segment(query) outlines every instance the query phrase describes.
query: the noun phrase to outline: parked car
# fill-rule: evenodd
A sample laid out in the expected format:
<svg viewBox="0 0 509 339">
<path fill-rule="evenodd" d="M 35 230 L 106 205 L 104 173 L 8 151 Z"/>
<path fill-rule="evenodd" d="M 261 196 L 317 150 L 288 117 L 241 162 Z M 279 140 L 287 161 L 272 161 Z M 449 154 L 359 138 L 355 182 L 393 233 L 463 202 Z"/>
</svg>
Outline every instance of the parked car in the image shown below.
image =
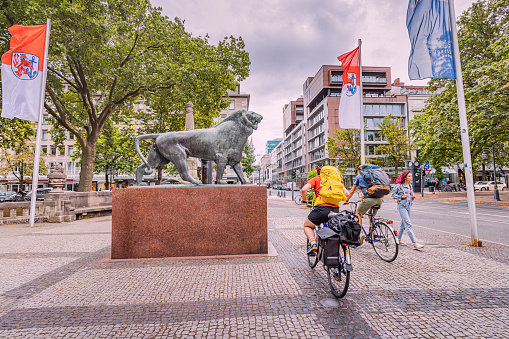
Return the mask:
<svg viewBox="0 0 509 339">
<path fill-rule="evenodd" d="M 474 184 L 474 190 L 478 190 L 482 191 L 489 190 L 494 190 L 494 181 L 479 181 L 475 183 Z M 506 185 L 502 182 L 497 180 L 497 183 L 498 189 L 503 190 L 503 189 L 505 186 Z"/>
<path fill-rule="evenodd" d="M 503 190 L 504 186 L 505 188 L 505 183 L 502 182 L 497 180 L 497 186 L 498 190 Z M 489 190 L 494 190 L 494 181 L 490 181 L 488 182 Z"/>
<path fill-rule="evenodd" d="M 4 202 L 26 201 L 26 195 L 27 193 L 23 191 L 19 191 L 17 192 L 13 192 L 4 198 Z"/>
<path fill-rule="evenodd" d="M 36 194 L 36 201 L 44 201 L 44 195 L 49 193 L 54 189 L 52 188 L 38 188 Z M 27 193 L 26 200 L 27 200 L 31 201 L 32 193 L 32 191 L 31 191 Z"/>
<path fill-rule="evenodd" d="M 478 190 L 482 191 L 489 190 L 489 186 L 487 181 L 479 181 L 474 183 L 474 190 Z"/>
<path fill-rule="evenodd" d="M 6 198 L 11 196 L 12 195 L 16 194 L 16 192 L 8 191 L 6 192 L 0 192 L 0 202 L 5 202 Z"/>
</svg>

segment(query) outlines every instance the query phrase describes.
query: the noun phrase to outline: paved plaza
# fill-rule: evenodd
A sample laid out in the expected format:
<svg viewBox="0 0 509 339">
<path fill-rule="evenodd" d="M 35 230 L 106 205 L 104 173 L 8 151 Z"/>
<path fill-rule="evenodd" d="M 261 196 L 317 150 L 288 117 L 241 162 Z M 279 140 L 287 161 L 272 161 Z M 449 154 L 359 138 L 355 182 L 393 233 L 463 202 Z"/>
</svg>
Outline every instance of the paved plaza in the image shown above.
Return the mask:
<svg viewBox="0 0 509 339">
<path fill-rule="evenodd" d="M 402 247 L 395 263 L 385 263 L 378 258 L 368 243 L 352 251 L 353 272 L 349 291 L 336 307 L 326 307 L 321 302 L 332 297 L 327 287 L 326 273 L 319 264 L 314 270 L 308 267 L 305 254 L 305 239 L 301 225 L 309 210 L 286 199 L 269 196 L 268 201 L 268 218 L 269 240 L 277 251 L 277 256 L 197 260 L 153 260 L 126 262 L 99 262 L 109 254 L 111 242 L 111 216 L 58 224 L 43 224 L 33 228 L 23 225 L 0 226 L 0 338 L 339 338 L 509 338 L 509 246 L 487 242 L 483 248 L 468 247 L 465 238 L 454 234 L 416 227 L 420 241 L 426 245 L 424 251 L 416 251 L 409 247 Z M 388 202 L 379 213 L 395 209 L 395 205 Z"/>
</svg>

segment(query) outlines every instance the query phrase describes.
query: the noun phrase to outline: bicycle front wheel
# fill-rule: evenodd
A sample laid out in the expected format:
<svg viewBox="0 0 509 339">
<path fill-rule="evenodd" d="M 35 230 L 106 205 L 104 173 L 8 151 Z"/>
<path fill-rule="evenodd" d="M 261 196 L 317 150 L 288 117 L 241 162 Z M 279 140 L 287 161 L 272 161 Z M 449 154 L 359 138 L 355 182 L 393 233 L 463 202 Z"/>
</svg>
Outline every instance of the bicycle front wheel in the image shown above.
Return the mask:
<svg viewBox="0 0 509 339">
<path fill-rule="evenodd" d="M 300 195 L 298 195 L 294 198 L 294 202 L 298 205 L 302 205 L 302 196 Z"/>
<path fill-rule="evenodd" d="M 310 268 L 314 268 L 317 264 L 319 260 L 318 253 L 316 252 L 312 254 L 307 254 L 307 256 L 308 264 Z M 311 245 L 308 238 L 307 243 L 306 252 L 309 250 Z"/>
<path fill-rule="evenodd" d="M 341 298 L 345 296 L 347 292 L 349 285 L 350 275 L 350 271 L 347 271 L 343 262 L 339 267 L 333 267 L 327 266 L 327 274 L 329 286 L 332 293 L 336 298 Z"/>
<path fill-rule="evenodd" d="M 371 232 L 370 237 L 371 243 L 374 249 L 376 254 L 383 260 L 387 262 L 391 262 L 395 260 L 397 256 L 399 251 L 397 242 L 393 230 L 384 222 L 377 222 Z"/>
</svg>

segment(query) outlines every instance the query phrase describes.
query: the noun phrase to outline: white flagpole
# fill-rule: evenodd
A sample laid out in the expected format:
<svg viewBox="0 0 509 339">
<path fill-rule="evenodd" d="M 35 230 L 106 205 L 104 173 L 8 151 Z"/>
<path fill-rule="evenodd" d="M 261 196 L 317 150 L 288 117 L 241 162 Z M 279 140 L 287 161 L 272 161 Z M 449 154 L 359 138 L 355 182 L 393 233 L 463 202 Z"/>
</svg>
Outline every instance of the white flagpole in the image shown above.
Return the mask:
<svg viewBox="0 0 509 339">
<path fill-rule="evenodd" d="M 360 130 L 361 152 L 361 164 L 365 164 L 365 151 L 364 130 L 363 107 L 363 92 L 362 73 L 362 69 L 361 48 L 362 43 L 361 39 L 358 39 L 359 55 L 359 61 L 360 93 Z"/>
<path fill-rule="evenodd" d="M 451 19 L 452 39 L 454 51 L 453 55 L 455 64 L 456 80 L 459 113 L 461 133 L 462 149 L 463 153 L 465 178 L 466 178 L 467 197 L 470 220 L 472 245 L 476 247 L 480 245 L 478 237 L 475 198 L 473 176 L 468 127 L 463 84 L 459 47 L 457 34 L 456 21 L 454 6 L 454 0 L 449 0 L 450 15 Z"/>
<path fill-rule="evenodd" d="M 43 116 L 45 94 L 45 90 L 47 74 L 47 65 L 51 20 L 47 18 L 47 23 L 45 43 L 44 56 L 43 73 L 41 94 L 40 99 L 40 106 L 39 117 L 37 127 L 36 141 L 34 163 L 32 185 L 31 205 L 30 212 L 30 227 L 33 227 L 34 225 L 36 202 L 38 183 L 41 140 Z"/>
</svg>

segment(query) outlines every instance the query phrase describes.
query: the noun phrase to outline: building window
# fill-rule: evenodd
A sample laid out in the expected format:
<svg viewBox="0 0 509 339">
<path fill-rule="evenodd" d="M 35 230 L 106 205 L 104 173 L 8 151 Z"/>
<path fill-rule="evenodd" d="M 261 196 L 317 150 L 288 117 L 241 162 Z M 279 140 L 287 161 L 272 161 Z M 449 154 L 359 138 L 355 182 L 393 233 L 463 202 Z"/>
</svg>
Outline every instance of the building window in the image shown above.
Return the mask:
<svg viewBox="0 0 509 339">
<path fill-rule="evenodd" d="M 43 114 L 43 117 L 42 124 L 48 124 L 48 116 L 47 114 Z"/>
<path fill-rule="evenodd" d="M 49 140 L 49 135 L 48 130 L 42 130 L 42 140 Z"/>
<path fill-rule="evenodd" d="M 66 155 L 71 156 L 72 156 L 72 155 L 74 151 L 74 147 L 72 146 L 68 146 L 68 154 Z"/>
<path fill-rule="evenodd" d="M 47 154 L 47 149 L 48 151 L 47 146 L 43 146 L 41 147 L 41 151 L 43 154 Z"/>
<path fill-rule="evenodd" d="M 229 110 L 233 110 L 235 109 L 235 105 L 234 101 L 231 101 L 228 108 Z"/>
<path fill-rule="evenodd" d="M 68 140 L 74 140 L 74 134 L 71 132 L 69 132 L 69 135 Z"/>
<path fill-rule="evenodd" d="M 56 156 L 57 154 L 57 148 L 55 146 L 51 146 L 51 154 L 52 156 Z"/>
</svg>

